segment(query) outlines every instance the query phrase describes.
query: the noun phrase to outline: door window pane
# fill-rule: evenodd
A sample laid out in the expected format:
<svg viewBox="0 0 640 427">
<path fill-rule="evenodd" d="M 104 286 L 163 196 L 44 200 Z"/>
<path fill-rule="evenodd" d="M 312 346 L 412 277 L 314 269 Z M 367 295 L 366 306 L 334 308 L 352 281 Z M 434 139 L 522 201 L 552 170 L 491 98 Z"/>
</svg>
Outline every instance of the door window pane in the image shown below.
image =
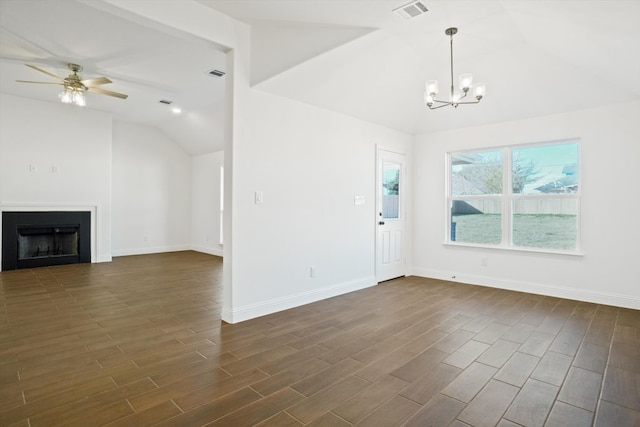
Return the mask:
<svg viewBox="0 0 640 427">
<path fill-rule="evenodd" d="M 523 199 L 514 201 L 513 214 L 513 230 L 512 238 L 514 246 L 538 248 L 569 249 L 577 249 L 577 199 Z"/>
<path fill-rule="evenodd" d="M 481 200 L 457 200 L 453 201 L 451 211 L 451 241 L 468 243 L 489 244 L 497 244 L 501 243 L 502 229 L 501 201 L 497 199 L 485 199 Z"/>
<path fill-rule="evenodd" d="M 384 219 L 395 219 L 399 218 L 400 177 L 400 165 L 396 163 L 389 163 L 385 162 L 383 165 L 382 187 L 382 213 Z"/>
</svg>

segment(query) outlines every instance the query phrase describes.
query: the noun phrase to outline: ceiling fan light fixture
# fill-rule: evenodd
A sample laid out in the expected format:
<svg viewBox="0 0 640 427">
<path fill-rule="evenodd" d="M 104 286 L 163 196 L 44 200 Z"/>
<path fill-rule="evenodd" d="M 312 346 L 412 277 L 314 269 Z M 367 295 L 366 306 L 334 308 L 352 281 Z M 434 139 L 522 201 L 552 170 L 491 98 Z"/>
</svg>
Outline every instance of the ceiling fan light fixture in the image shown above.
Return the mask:
<svg viewBox="0 0 640 427">
<path fill-rule="evenodd" d="M 62 103 L 74 105 L 82 107 L 86 106 L 86 98 L 84 94 L 84 91 L 75 89 L 70 87 L 65 87 L 65 89 L 58 95 Z"/>
</svg>

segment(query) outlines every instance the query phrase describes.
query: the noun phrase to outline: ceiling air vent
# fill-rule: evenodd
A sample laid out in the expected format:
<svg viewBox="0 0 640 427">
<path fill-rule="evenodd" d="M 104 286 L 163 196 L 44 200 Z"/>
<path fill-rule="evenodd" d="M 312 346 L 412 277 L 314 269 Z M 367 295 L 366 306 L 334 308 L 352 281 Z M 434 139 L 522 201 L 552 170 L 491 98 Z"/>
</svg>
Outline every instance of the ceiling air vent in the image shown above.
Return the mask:
<svg viewBox="0 0 640 427">
<path fill-rule="evenodd" d="M 215 69 L 208 72 L 208 74 L 209 74 L 216 77 L 221 77 L 225 75 L 225 72 Z"/>
<path fill-rule="evenodd" d="M 158 102 L 166 105 L 169 105 L 173 103 L 173 101 L 167 100 L 161 100 Z"/>
<path fill-rule="evenodd" d="M 406 19 L 410 19 L 420 15 L 426 13 L 428 10 L 426 6 L 423 1 L 417 0 L 419 1 L 413 1 L 400 7 L 393 10 L 393 12 L 401 16 Z"/>
</svg>

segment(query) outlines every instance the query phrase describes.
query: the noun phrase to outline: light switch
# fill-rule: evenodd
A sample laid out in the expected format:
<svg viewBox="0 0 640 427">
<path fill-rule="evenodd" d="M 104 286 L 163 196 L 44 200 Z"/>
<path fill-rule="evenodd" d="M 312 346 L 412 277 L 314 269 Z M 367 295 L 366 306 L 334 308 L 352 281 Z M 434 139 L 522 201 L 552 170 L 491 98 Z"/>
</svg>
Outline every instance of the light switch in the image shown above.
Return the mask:
<svg viewBox="0 0 640 427">
<path fill-rule="evenodd" d="M 354 205 L 364 205 L 365 203 L 365 197 L 363 196 L 355 196 L 354 199 Z"/>
<path fill-rule="evenodd" d="M 262 204 L 264 203 L 264 199 L 263 192 L 261 191 L 256 191 L 255 194 L 255 204 Z"/>
</svg>

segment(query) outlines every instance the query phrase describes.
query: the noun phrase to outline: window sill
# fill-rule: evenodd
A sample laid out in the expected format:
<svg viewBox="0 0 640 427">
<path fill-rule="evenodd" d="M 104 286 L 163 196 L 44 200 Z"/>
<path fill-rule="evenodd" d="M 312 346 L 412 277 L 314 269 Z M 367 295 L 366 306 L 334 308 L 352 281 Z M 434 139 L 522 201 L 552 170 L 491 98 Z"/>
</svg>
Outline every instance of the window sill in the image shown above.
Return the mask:
<svg viewBox="0 0 640 427">
<path fill-rule="evenodd" d="M 496 245 L 488 245 L 469 243 L 454 242 L 444 241 L 442 246 L 461 247 L 495 250 L 499 251 L 523 253 L 530 253 L 548 255 L 555 255 L 573 257 L 583 257 L 585 253 L 578 251 L 559 250 L 540 248 L 533 248 L 511 247 Z"/>
</svg>

